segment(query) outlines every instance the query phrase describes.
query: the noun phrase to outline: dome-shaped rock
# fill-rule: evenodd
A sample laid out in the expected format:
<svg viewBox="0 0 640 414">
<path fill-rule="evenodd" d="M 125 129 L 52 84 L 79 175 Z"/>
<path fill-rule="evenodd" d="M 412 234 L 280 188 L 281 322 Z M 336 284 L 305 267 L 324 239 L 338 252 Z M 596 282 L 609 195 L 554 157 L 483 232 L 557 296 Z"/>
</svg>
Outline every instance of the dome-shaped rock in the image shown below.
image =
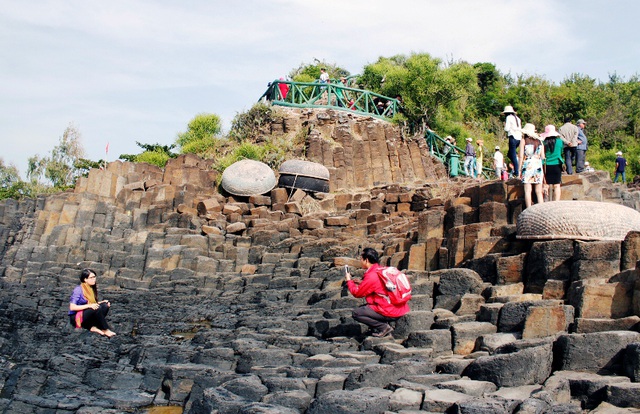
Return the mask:
<svg viewBox="0 0 640 414">
<path fill-rule="evenodd" d="M 330 174 L 327 168 L 322 164 L 301 160 L 289 160 L 282 163 L 279 170 L 280 175 L 279 182 L 279 187 L 294 188 L 315 192 L 329 192 L 329 184 Z"/>
<path fill-rule="evenodd" d="M 246 159 L 237 162 L 231 165 L 223 171 L 221 184 L 223 189 L 232 195 L 243 196 L 260 195 L 268 192 L 274 188 L 276 184 L 275 174 L 268 165 L 258 161 Z"/>
<path fill-rule="evenodd" d="M 640 212 L 625 206 L 611 203 L 590 201 L 556 201 L 533 205 L 522 212 L 519 216 L 517 222 L 517 239 L 566 239 L 589 240 L 623 240 L 629 231 L 640 230 Z"/>
</svg>

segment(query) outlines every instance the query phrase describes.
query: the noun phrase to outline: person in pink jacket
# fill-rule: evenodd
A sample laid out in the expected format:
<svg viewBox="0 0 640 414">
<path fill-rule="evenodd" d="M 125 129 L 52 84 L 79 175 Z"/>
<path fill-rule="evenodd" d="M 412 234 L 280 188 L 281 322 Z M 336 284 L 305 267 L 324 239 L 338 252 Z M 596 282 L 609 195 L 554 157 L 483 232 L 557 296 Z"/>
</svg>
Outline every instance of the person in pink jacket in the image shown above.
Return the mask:
<svg viewBox="0 0 640 414">
<path fill-rule="evenodd" d="M 345 277 L 349 292 L 356 298 L 365 298 L 366 304 L 354 309 L 352 315 L 353 319 L 370 327 L 373 331 L 372 337 L 384 337 L 392 333 L 393 327 L 388 323 L 396 320 L 410 311 L 409 307 L 406 303 L 398 306 L 390 303 L 385 297 L 387 293 L 386 289 L 378 274 L 378 270 L 381 269 L 378 253 L 372 248 L 365 248 L 361 256 L 361 264 L 362 268 L 367 269 L 361 281 L 357 283 L 353 280 L 351 275 L 347 270 Z"/>
</svg>

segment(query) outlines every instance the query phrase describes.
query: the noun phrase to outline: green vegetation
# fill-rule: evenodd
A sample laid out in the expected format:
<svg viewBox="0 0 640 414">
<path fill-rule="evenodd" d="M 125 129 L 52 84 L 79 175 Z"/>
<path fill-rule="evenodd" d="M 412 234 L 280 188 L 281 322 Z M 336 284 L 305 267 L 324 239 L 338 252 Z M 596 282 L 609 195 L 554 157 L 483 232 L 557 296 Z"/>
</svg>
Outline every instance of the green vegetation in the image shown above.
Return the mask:
<svg viewBox="0 0 640 414">
<path fill-rule="evenodd" d="M 202 155 L 213 154 L 219 142 L 219 135 L 222 130 L 222 122 L 219 116 L 214 114 L 207 114 L 203 113 L 197 115 L 189 122 L 187 131 L 179 134 L 176 143 L 182 154 L 191 153 Z"/>
<path fill-rule="evenodd" d="M 170 158 L 175 158 L 178 154 L 173 153 L 172 151 L 175 147 L 175 145 L 164 146 L 160 144 L 144 144 L 136 141 L 136 145 L 144 150 L 141 154 L 120 154 L 119 159 L 131 162 L 135 162 L 148 163 L 159 167 L 163 169 Z"/>
<path fill-rule="evenodd" d="M 359 80 L 360 86 L 388 96 L 401 95 L 408 126 L 412 132 L 421 133 L 427 125 L 441 136 L 453 135 L 460 144 L 466 137 L 483 138 L 487 149 L 499 145 L 506 150 L 507 142 L 503 129 L 503 118 L 499 115 L 506 104 L 514 106 L 523 122 L 533 122 L 541 132 L 548 123 L 560 126 L 565 115 L 571 115 L 574 122 L 581 117 L 587 121 L 586 133 L 590 143 L 587 158 L 593 167 L 613 173 L 615 152 L 621 149 L 629 162 L 627 176 L 631 179 L 640 172 L 640 79 L 637 75 L 626 81 L 613 74 L 606 83 L 581 74 L 573 74 L 557 85 L 538 75 L 519 75 L 503 74 L 491 63 L 444 62 L 425 54 L 413 54 L 409 56 L 400 55 L 387 58 L 382 57 L 376 62 L 366 66 Z"/>
<path fill-rule="evenodd" d="M 246 112 L 238 114 L 234 117 L 229 135 L 231 138 L 240 143 L 247 140 L 251 140 L 255 141 L 259 140 L 266 135 L 270 135 L 270 131 L 265 129 L 275 122 L 282 122 L 283 116 L 279 113 L 277 108 L 271 106 L 263 103 L 258 103 Z"/>
<path fill-rule="evenodd" d="M 403 126 L 412 134 L 423 134 L 427 126 L 441 136 L 453 135 L 461 146 L 466 137 L 483 138 L 488 150 L 499 144 L 506 154 L 507 141 L 503 128 L 503 118 L 500 114 L 505 105 L 513 105 L 523 122 L 534 122 L 539 132 L 548 124 L 560 126 L 565 115 L 571 115 L 574 121 L 582 117 L 587 123 L 586 133 L 589 140 L 588 160 L 594 168 L 613 172 L 616 151 L 621 150 L 628 161 L 627 176 L 629 180 L 640 173 L 640 76 L 636 75 L 626 81 L 613 73 L 605 83 L 579 73 L 571 74 L 558 85 L 539 75 L 522 75 L 502 74 L 494 64 L 487 62 L 444 61 L 424 53 L 380 58 L 364 67 L 354 86 L 387 96 L 402 98 L 402 108 L 392 121 Z M 304 156 L 304 140 L 309 131 L 303 130 L 293 134 L 272 134 L 272 125 L 284 122 L 278 108 L 259 103 L 247 111 L 237 114 L 227 135 L 223 135 L 221 119 L 218 115 L 203 113 L 197 115 L 188 123 L 186 131 L 178 133 L 175 143 L 169 145 L 136 143 L 143 151 L 139 154 L 122 154 L 120 159 L 136 162 L 146 162 L 163 168 L 169 159 L 179 154 L 194 153 L 203 158 L 215 160 L 214 169 L 221 171 L 234 162 L 246 158 L 259 160 L 276 169 L 287 158 Z M 61 191 L 74 185 L 75 180 L 104 162 L 85 159 L 80 132 L 70 124 L 57 144 L 49 154 L 43 157 L 36 155 L 30 158 L 26 181 L 22 181 L 14 165 L 6 165 L 0 158 L 0 198 L 32 197 L 40 193 Z M 289 79 L 299 82 L 314 82 L 319 78 L 321 66 L 325 68 L 333 80 L 350 73 L 336 64 L 315 60 L 301 65 L 289 72 Z M 488 165 L 491 157 L 484 155 Z"/>
<path fill-rule="evenodd" d="M 53 149 L 48 156 L 42 157 L 36 155 L 28 159 L 29 165 L 27 175 L 33 183 L 41 182 L 42 179 L 48 180 L 54 188 L 63 189 L 72 186 L 81 173 L 74 165 L 84 157 L 84 149 L 81 142 L 81 134 L 74 125 L 70 124 L 65 130 L 57 145 Z"/>
<path fill-rule="evenodd" d="M 313 82 L 318 80 L 321 74 L 320 69 L 325 68 L 331 79 L 338 79 L 343 76 L 346 77 L 350 75 L 349 71 L 334 64 L 331 64 L 315 59 L 313 63 L 309 63 L 307 64 L 303 63 L 297 68 L 292 70 L 289 74 L 290 79 L 296 82 Z"/>
</svg>

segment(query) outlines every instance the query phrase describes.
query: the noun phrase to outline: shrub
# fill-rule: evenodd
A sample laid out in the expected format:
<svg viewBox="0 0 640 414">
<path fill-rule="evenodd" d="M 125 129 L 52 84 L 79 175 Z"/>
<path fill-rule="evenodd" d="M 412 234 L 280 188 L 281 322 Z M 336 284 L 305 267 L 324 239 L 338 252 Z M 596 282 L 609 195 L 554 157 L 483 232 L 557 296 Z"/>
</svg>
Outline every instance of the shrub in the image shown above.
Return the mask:
<svg viewBox="0 0 640 414">
<path fill-rule="evenodd" d="M 229 133 L 230 137 L 238 142 L 247 141 L 255 142 L 264 133 L 263 128 L 268 125 L 275 122 L 282 122 L 283 116 L 272 106 L 262 103 L 256 103 L 249 111 L 238 114 L 233 118 L 231 129 Z"/>
<path fill-rule="evenodd" d="M 181 154 L 190 153 L 194 153 L 199 155 L 203 155 L 214 148 L 216 143 L 216 136 L 220 134 L 222 129 L 222 122 L 219 116 L 215 114 L 210 114 L 202 113 L 197 115 L 189 122 L 187 131 L 179 134 L 176 140 L 176 144 L 180 147 Z"/>
<path fill-rule="evenodd" d="M 153 151 L 146 151 L 136 156 L 135 162 L 144 163 L 148 163 L 159 167 L 163 169 L 170 158 L 167 154 L 163 152 Z"/>
<path fill-rule="evenodd" d="M 214 169 L 222 173 L 226 168 L 234 163 L 243 159 L 250 159 L 258 161 L 262 161 L 265 151 L 264 147 L 256 144 L 245 142 L 236 147 L 228 154 L 218 159 L 218 160 L 214 166 Z"/>
</svg>

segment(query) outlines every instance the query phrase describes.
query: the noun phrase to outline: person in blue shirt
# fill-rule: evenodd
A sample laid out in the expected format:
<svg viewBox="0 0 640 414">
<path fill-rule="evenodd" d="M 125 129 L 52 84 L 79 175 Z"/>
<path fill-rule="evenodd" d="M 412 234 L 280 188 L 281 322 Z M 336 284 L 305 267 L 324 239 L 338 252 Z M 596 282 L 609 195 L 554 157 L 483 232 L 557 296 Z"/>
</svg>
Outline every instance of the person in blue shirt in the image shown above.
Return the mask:
<svg viewBox="0 0 640 414">
<path fill-rule="evenodd" d="M 586 123 L 582 118 L 577 121 L 578 131 L 578 144 L 576 148 L 576 172 L 580 173 L 585 171 L 586 152 L 588 148 L 588 142 L 584 130 Z"/>
<path fill-rule="evenodd" d="M 465 174 L 469 177 L 475 177 L 475 167 L 474 163 L 475 163 L 476 152 L 475 148 L 472 143 L 473 138 L 469 137 L 466 139 L 467 143 L 465 150 L 465 159 L 464 166 Z"/>
<path fill-rule="evenodd" d="M 626 176 L 625 171 L 627 162 L 625 158 L 621 156 L 623 152 L 619 151 L 615 154 L 617 155 L 616 162 L 616 166 L 614 182 L 615 184 L 617 181 L 619 176 L 621 176 L 623 184 L 624 183 L 626 183 Z"/>
</svg>

